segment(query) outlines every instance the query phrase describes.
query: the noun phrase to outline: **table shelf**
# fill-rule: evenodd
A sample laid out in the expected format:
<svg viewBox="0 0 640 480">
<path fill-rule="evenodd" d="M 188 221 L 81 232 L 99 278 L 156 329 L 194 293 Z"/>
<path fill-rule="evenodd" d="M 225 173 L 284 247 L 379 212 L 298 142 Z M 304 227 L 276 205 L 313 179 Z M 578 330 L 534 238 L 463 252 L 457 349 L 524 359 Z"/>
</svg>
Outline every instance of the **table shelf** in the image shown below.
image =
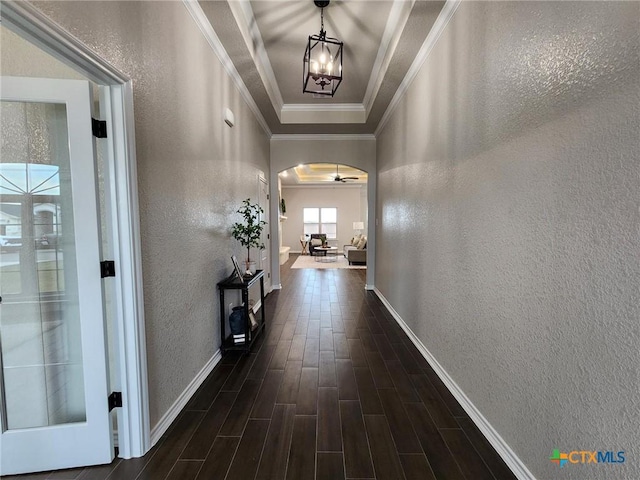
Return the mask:
<svg viewBox="0 0 640 480">
<path fill-rule="evenodd" d="M 222 344 L 220 345 L 222 356 L 228 351 L 243 351 L 245 354 L 249 352 L 253 344 L 266 327 L 266 321 L 264 293 L 264 270 L 257 270 L 253 276 L 249 277 L 245 276 L 241 281 L 237 276 L 233 275 L 222 281 L 217 284 L 219 290 L 220 300 L 220 323 Z M 241 344 L 236 344 L 231 335 L 227 335 L 225 327 L 226 322 L 224 294 L 228 290 L 240 290 L 242 295 L 242 303 L 244 307 L 245 332 L 249 332 L 249 340 Z M 250 311 L 248 293 L 250 288 L 259 282 L 260 288 L 260 320 L 257 320 L 258 325 L 255 329 L 251 330 L 250 326 L 249 309 Z"/>
</svg>

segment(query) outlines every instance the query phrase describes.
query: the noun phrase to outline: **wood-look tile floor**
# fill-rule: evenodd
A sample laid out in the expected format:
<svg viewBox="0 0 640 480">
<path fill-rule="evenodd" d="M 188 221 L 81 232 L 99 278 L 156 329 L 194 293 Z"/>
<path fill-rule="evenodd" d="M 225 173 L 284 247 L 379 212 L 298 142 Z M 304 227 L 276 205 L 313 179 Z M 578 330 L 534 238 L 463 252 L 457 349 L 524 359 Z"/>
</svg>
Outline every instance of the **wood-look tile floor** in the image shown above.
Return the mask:
<svg viewBox="0 0 640 480">
<path fill-rule="evenodd" d="M 115 461 L 110 465 L 14 477 L 21 479 L 136 480 L 279 480 L 336 480 L 340 479 L 441 480 L 499 480 L 516 479 L 373 293 L 364 290 L 365 270 L 290 270 L 294 255 L 282 269 L 282 291 L 274 291 L 266 300 L 268 329 L 248 356 L 228 355 L 219 363 L 159 443 L 143 458 Z"/>
</svg>

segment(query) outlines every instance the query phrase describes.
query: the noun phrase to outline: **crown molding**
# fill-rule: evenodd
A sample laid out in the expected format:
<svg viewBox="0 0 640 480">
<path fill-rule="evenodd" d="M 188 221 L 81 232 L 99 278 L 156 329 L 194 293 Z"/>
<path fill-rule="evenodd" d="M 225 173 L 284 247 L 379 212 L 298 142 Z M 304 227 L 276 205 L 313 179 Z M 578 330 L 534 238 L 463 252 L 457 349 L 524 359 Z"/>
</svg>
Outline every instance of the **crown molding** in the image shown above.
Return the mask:
<svg viewBox="0 0 640 480">
<path fill-rule="evenodd" d="M 274 109 L 281 123 L 286 124 L 309 124 L 352 123 L 361 124 L 365 123 L 381 86 L 403 30 L 416 0 L 394 0 L 385 28 L 362 104 L 285 104 L 269 59 L 249 0 L 228 1 L 228 4 Z"/>
<path fill-rule="evenodd" d="M 462 0 L 447 0 L 443 8 L 430 31 L 398 89 L 391 100 L 376 129 L 374 135 L 378 137 L 405 94 L 429 55 L 434 46 L 456 11 Z"/>
<path fill-rule="evenodd" d="M 363 104 L 288 104 L 283 106 L 280 116 L 281 123 L 286 124 L 361 124 L 366 123 L 366 112 Z"/>
<path fill-rule="evenodd" d="M 266 51 L 262 37 L 260 32 L 249 0 L 236 0 L 227 2 L 239 28 L 241 34 L 262 80 L 270 100 L 277 115 L 280 117 L 280 113 L 284 103 L 274 72 Z"/>
<path fill-rule="evenodd" d="M 182 0 L 183 4 L 200 30 L 214 52 L 217 56 L 248 106 L 267 135 L 271 137 L 271 131 L 263 116 L 254 100 L 240 76 L 232 61 L 199 4 L 197 0 Z"/>
<path fill-rule="evenodd" d="M 328 112 L 332 111 L 347 112 L 352 112 L 365 113 L 365 106 L 361 103 L 340 103 L 338 104 L 285 104 L 281 107 L 283 112 Z"/>
<path fill-rule="evenodd" d="M 346 140 L 375 141 L 376 137 L 372 134 L 273 134 L 270 140 L 279 141 L 294 141 L 301 140 L 299 141 L 320 140 Z"/>
<path fill-rule="evenodd" d="M 381 41 L 364 97 L 363 101 L 363 105 L 366 110 L 366 117 L 368 117 L 388 69 L 405 26 L 416 0 L 405 1 L 403 0 L 395 0 L 391 9 L 385 29 Z"/>
</svg>

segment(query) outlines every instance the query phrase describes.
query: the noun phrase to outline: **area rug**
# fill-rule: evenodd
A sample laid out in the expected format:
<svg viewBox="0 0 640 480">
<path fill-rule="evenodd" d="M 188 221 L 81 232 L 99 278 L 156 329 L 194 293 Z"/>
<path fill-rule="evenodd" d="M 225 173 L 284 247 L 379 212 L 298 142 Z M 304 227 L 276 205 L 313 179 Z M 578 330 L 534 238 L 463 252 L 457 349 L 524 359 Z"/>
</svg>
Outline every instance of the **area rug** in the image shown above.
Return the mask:
<svg viewBox="0 0 640 480">
<path fill-rule="evenodd" d="M 347 259 L 340 253 L 338 253 L 336 261 L 318 261 L 317 263 L 315 257 L 307 255 L 303 255 L 299 256 L 291 267 L 293 269 L 366 269 L 366 265 L 349 265 Z"/>
</svg>

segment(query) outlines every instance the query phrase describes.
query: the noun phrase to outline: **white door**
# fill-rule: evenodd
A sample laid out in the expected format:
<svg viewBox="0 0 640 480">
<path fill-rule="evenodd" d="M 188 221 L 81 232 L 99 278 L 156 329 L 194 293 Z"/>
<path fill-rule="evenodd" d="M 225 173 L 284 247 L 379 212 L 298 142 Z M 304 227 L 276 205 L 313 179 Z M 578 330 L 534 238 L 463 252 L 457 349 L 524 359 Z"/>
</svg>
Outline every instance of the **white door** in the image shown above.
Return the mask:
<svg viewBox="0 0 640 480">
<path fill-rule="evenodd" d="M 260 251 L 260 263 L 259 268 L 264 270 L 264 281 L 265 293 L 268 293 L 271 289 L 270 263 L 269 259 L 270 245 L 270 226 L 268 225 L 269 221 L 269 202 L 268 197 L 269 191 L 269 187 L 266 179 L 261 176 L 259 179 L 259 204 L 263 211 L 261 219 L 268 223 L 262 234 L 262 242 L 266 248 Z"/>
<path fill-rule="evenodd" d="M 107 379 L 94 166 L 94 151 L 90 116 L 91 94 L 89 83 L 85 81 L 2 77 L 0 95 L 1 142 L 0 159 L 0 286 L 2 298 L 0 308 L 0 475 L 110 463 L 113 456 L 107 397 Z"/>
</svg>

